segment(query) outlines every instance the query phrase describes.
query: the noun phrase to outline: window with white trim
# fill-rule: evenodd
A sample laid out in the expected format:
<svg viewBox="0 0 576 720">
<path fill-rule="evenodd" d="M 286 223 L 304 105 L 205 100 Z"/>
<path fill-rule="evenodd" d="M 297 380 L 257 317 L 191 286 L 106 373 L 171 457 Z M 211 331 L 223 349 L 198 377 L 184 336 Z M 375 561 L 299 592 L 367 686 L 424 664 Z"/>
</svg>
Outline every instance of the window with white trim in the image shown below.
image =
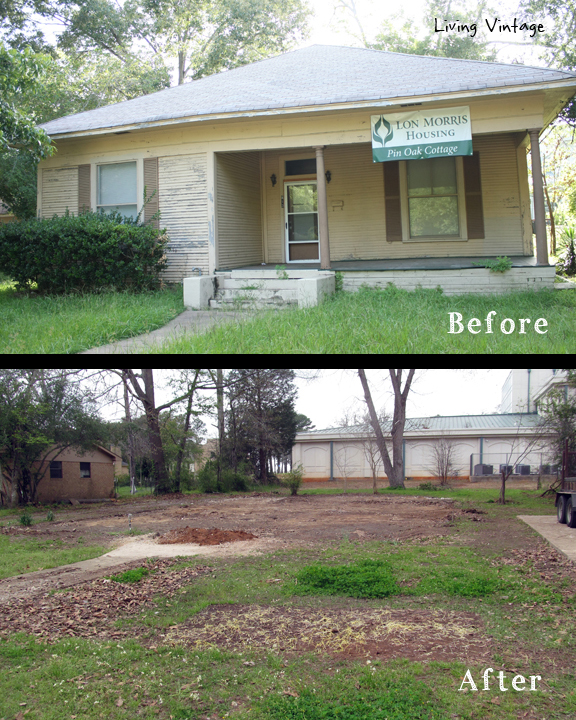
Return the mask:
<svg viewBox="0 0 576 720">
<path fill-rule="evenodd" d="M 133 162 L 113 163 L 98 166 L 97 209 L 107 213 L 117 211 L 128 217 L 137 218 L 137 162 Z"/>
<path fill-rule="evenodd" d="M 459 236 L 458 195 L 455 158 L 451 157 L 407 161 L 407 188 L 410 237 Z"/>
<path fill-rule="evenodd" d="M 402 239 L 409 242 L 448 240 L 468 240 L 466 209 L 466 200 L 464 184 L 462 157 L 447 157 L 418 160 L 400 161 L 400 179 Z"/>
</svg>

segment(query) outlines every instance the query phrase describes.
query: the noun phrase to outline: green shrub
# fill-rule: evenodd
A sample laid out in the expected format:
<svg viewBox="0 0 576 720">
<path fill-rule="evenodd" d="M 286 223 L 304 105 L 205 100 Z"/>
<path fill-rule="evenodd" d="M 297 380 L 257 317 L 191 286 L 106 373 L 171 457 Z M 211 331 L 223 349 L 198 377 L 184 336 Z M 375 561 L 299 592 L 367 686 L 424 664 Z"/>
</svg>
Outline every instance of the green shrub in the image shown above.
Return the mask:
<svg viewBox="0 0 576 720">
<path fill-rule="evenodd" d="M 106 214 L 89 212 L 77 216 L 67 213 L 63 216 L 55 216 L 50 219 L 30 219 L 25 221 L 0 225 L 0 271 L 5 272 L 16 282 L 18 289 L 30 289 L 35 283 L 39 292 L 60 293 L 72 291 L 95 291 L 106 287 L 127 288 L 134 290 L 154 289 L 160 285 L 159 274 L 166 264 L 165 250 L 168 239 L 165 232 L 117 213 Z"/>
<path fill-rule="evenodd" d="M 434 491 L 442 489 L 437 485 L 436 485 L 429 481 L 417 485 L 419 490 Z"/>
<path fill-rule="evenodd" d="M 110 579 L 116 582 L 123 583 L 133 583 L 138 582 L 142 579 L 149 574 L 148 568 L 143 567 L 139 567 L 114 576 L 111 576 Z"/>
<path fill-rule="evenodd" d="M 505 256 L 500 256 L 495 260 L 488 259 L 481 262 L 473 262 L 472 265 L 484 267 L 491 270 L 492 272 L 503 273 L 507 272 L 511 269 L 513 265 L 512 261 L 509 257 Z"/>
<path fill-rule="evenodd" d="M 393 576 L 390 566 L 382 561 L 367 559 L 351 565 L 330 567 L 316 564 L 305 567 L 297 575 L 296 594 L 344 595 L 361 598 L 380 598 L 400 593 L 400 589 Z"/>
<path fill-rule="evenodd" d="M 198 489 L 204 493 L 224 493 L 234 491 L 246 491 L 250 489 L 250 482 L 248 477 L 242 473 L 226 467 L 221 468 L 220 479 L 218 482 L 217 459 L 208 460 L 198 475 L 197 482 Z"/>
<path fill-rule="evenodd" d="M 290 472 L 286 473 L 283 479 L 283 483 L 290 491 L 292 496 L 296 496 L 302 482 L 303 474 L 304 470 L 302 465 L 300 464 L 290 470 Z"/>
<path fill-rule="evenodd" d="M 26 526 L 30 526 L 32 523 L 32 518 L 27 509 L 26 508 L 21 516 L 20 515 L 19 521 L 21 525 Z"/>
</svg>

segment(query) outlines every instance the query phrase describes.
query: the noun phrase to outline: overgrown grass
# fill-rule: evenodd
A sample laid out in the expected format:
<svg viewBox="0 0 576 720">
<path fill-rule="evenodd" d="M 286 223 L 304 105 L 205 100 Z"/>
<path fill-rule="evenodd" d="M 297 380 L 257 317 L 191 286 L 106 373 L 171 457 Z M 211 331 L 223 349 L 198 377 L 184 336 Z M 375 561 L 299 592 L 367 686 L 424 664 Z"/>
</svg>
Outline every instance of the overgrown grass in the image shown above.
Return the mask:
<svg viewBox="0 0 576 720">
<path fill-rule="evenodd" d="M 43 569 L 48 569 L 97 557 L 106 552 L 104 548 L 97 546 L 84 546 L 82 537 L 76 539 L 77 546 L 71 547 L 60 540 L 42 541 L 34 539 L 25 539 L 0 535 L 0 579 Z"/>
<path fill-rule="evenodd" d="M 4 283 L 0 288 L 0 312 L 2 319 L 0 326 L 0 352 L 7 354 L 64 354 L 75 353 L 118 340 L 148 332 L 164 325 L 184 310 L 181 287 L 155 292 L 136 293 L 107 291 L 99 294 L 39 295 L 17 293 L 11 283 Z"/>
<path fill-rule="evenodd" d="M 338 293 L 318 307 L 264 312 L 239 324 L 214 328 L 201 335 L 187 334 L 146 351 L 150 354 L 190 354 L 194 353 L 275 354 L 298 353 L 310 354 L 389 353 L 441 354 L 496 353 L 524 354 L 573 353 L 576 349 L 576 292 L 547 290 L 486 296 L 471 294 L 456 296 L 446 296 L 435 290 L 404 291 L 391 287 L 385 290 L 365 287 L 356 293 Z M 531 318 L 526 334 L 502 334 L 499 324 L 506 318 L 514 319 L 518 331 L 520 318 Z M 449 334 L 449 312 L 460 312 L 466 329 L 460 334 Z M 478 334 L 467 332 L 467 322 L 474 317 L 483 321 L 483 331 Z M 484 320 L 491 309 L 496 311 L 492 334 L 486 334 Z M 533 330 L 534 324 L 540 317 L 548 320 L 547 333 L 540 335 Z"/>
<path fill-rule="evenodd" d="M 110 576 L 110 579 L 116 582 L 121 583 L 134 583 L 138 582 L 148 575 L 150 571 L 145 567 L 139 567 L 124 572 L 117 575 Z"/>
</svg>

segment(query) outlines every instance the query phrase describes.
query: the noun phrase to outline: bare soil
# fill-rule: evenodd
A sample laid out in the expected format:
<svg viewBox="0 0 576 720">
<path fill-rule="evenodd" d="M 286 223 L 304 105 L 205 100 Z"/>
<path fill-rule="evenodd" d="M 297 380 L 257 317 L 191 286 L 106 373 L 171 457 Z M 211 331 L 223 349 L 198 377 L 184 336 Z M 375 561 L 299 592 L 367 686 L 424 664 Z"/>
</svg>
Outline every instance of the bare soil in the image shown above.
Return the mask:
<svg viewBox="0 0 576 720">
<path fill-rule="evenodd" d="M 179 544 L 192 543 L 200 545 L 220 545 L 224 543 L 235 542 L 257 539 L 257 536 L 243 531 L 232 531 L 220 530 L 215 528 L 209 529 L 198 529 L 186 527 L 185 528 L 171 531 L 159 537 L 156 541 L 160 544 Z"/>
</svg>

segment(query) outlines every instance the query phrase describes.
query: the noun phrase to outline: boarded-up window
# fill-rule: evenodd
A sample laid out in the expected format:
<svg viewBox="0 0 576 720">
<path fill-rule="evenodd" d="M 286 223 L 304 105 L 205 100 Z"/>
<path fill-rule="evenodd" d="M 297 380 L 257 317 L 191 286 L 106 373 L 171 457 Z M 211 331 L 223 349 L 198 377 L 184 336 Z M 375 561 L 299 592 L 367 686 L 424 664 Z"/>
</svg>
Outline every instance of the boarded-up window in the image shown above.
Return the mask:
<svg viewBox="0 0 576 720">
<path fill-rule="evenodd" d="M 78 214 L 91 210 L 91 202 L 90 171 L 90 164 L 83 164 L 78 167 Z"/>
<path fill-rule="evenodd" d="M 472 156 L 463 156 L 463 162 L 464 180 L 466 200 L 467 227 L 468 239 L 480 239 L 485 238 L 480 167 L 479 152 L 474 152 Z"/>
<path fill-rule="evenodd" d="M 402 241 L 402 233 L 400 191 L 399 166 L 399 161 L 383 162 L 384 174 L 385 208 L 386 220 L 386 238 L 388 242 L 397 241 Z"/>
<path fill-rule="evenodd" d="M 158 211 L 159 206 L 158 197 L 158 158 L 149 158 L 144 160 L 144 175 L 145 196 L 144 222 L 150 222 L 154 216 Z M 155 228 L 159 228 L 159 219 L 155 218 L 151 223 Z"/>
</svg>

